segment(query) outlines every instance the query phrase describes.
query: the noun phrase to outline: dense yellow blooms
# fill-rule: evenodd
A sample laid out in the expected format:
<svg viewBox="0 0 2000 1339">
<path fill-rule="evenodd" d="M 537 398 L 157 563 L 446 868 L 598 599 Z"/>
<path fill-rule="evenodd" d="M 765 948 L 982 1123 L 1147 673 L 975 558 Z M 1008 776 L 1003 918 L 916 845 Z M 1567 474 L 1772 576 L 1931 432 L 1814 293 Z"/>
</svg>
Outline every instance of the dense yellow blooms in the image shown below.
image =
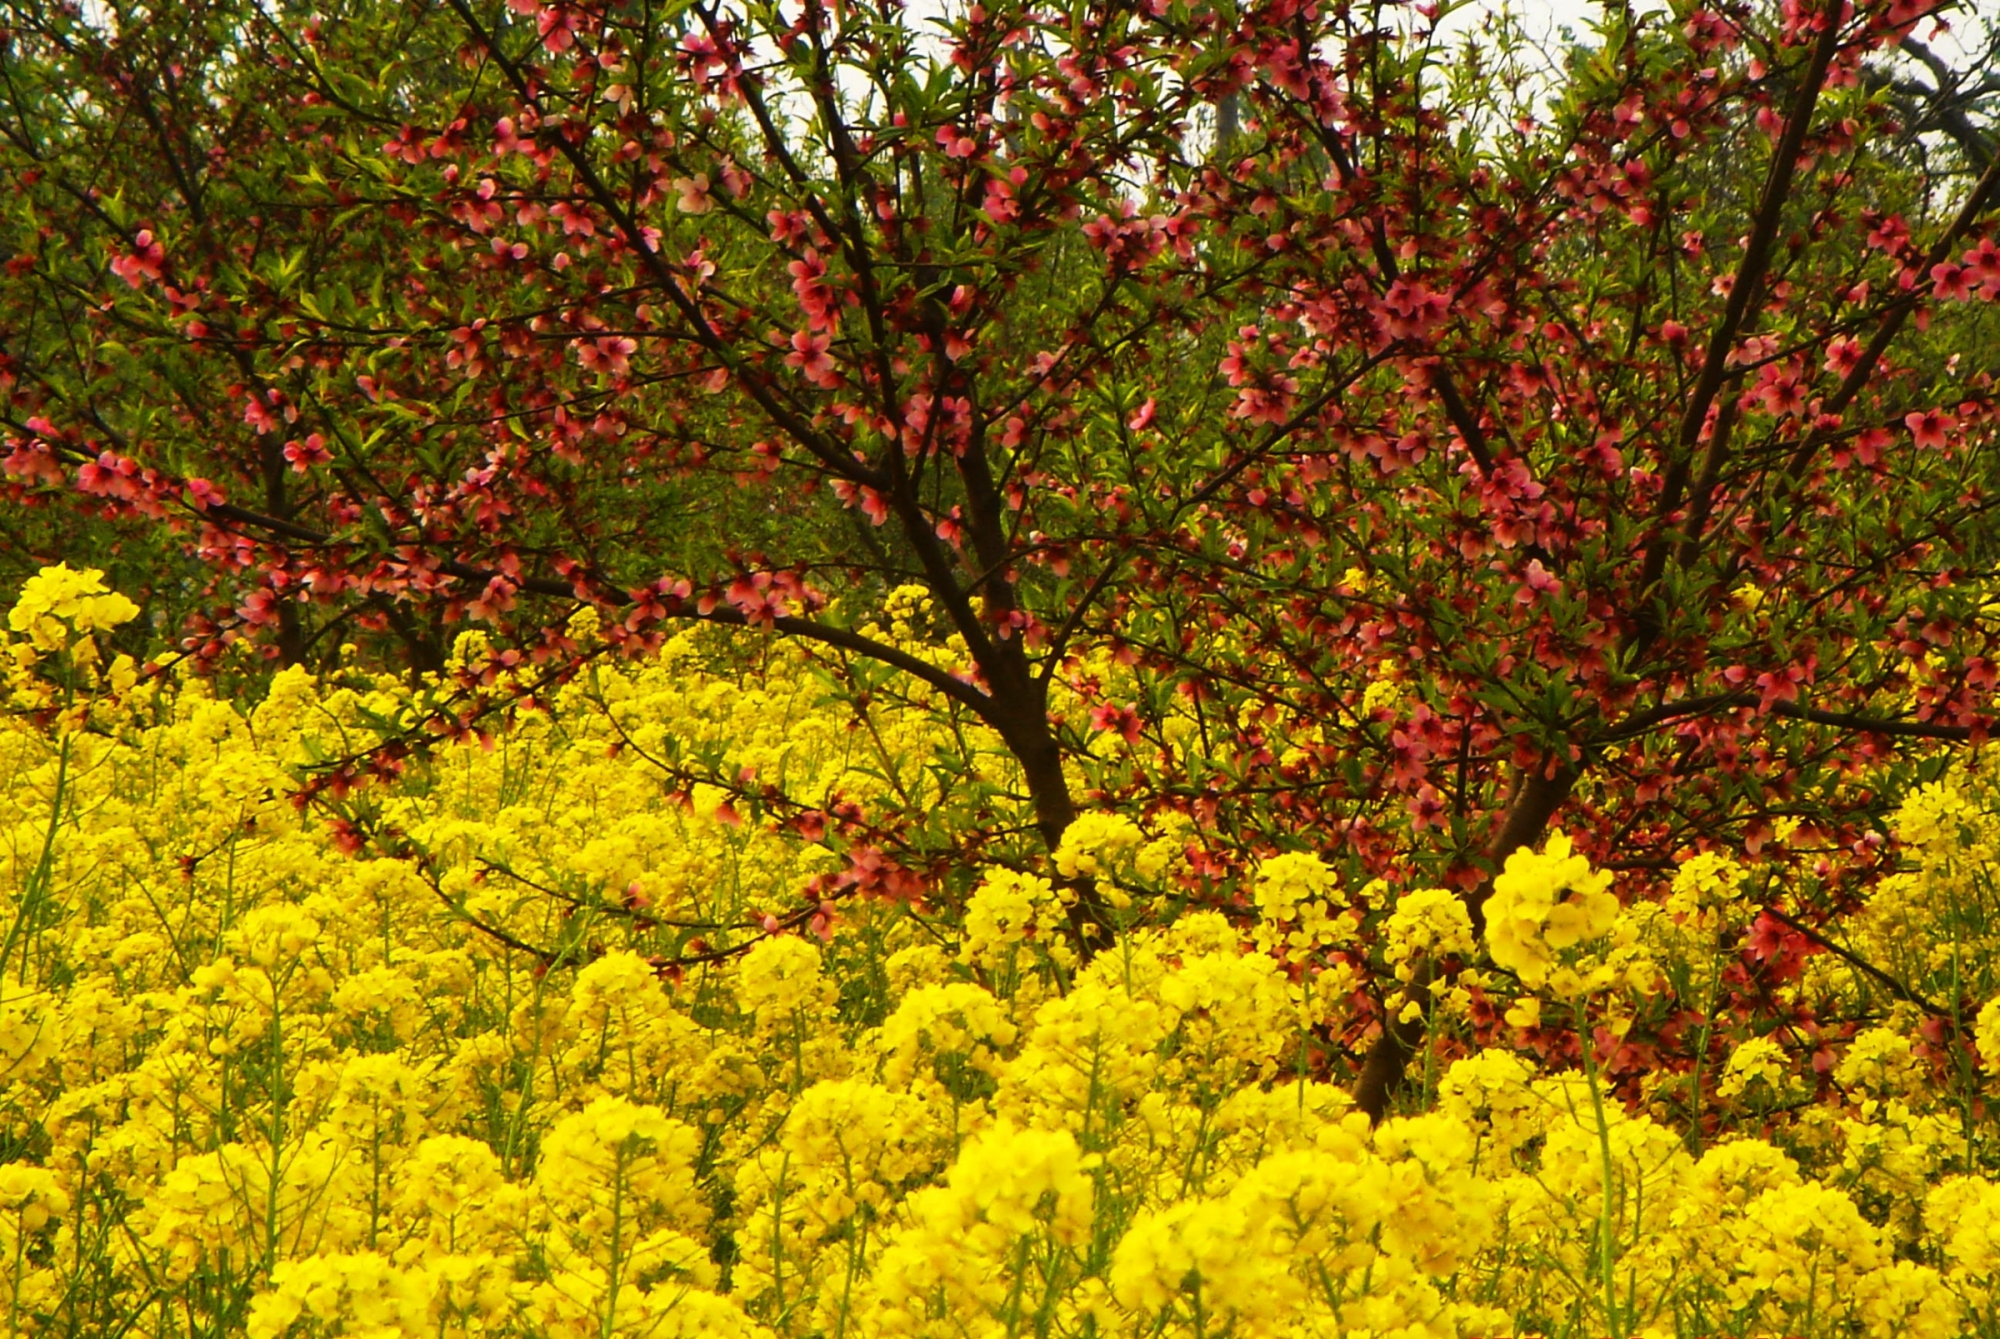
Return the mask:
<svg viewBox="0 0 2000 1339">
<path fill-rule="evenodd" d="M 1791 1065 L 1785 1051 L 1772 1037 L 1756 1037 L 1735 1047 L 1727 1062 L 1718 1091 L 1725 1097 L 1733 1097 L 1757 1087 L 1773 1095 L 1785 1094 L 1792 1085 Z"/>
<path fill-rule="evenodd" d="M 1066 928 L 1065 900 L 1048 881 L 1036 875 L 1007 870 L 988 871 L 968 901 L 962 923 L 961 962 L 1011 977 L 1020 970 L 1022 953 L 1047 955 L 1066 967 L 1074 967 L 1077 955 L 1063 932 Z"/>
<path fill-rule="evenodd" d="M 1387 959 L 1396 966 L 1398 979 L 1409 980 L 1412 965 L 1426 957 L 1450 954 L 1470 954 L 1475 948 L 1470 917 L 1463 899 L 1442 888 L 1408 890 L 1398 899 L 1387 925 Z"/>
<path fill-rule="evenodd" d="M 10 618 L 9 695 L 69 712 L 54 728 L 0 725 L 0 913 L 12 928 L 0 966 L 0 1296 L 6 1334 L 389 1339 L 890 1336 L 1231 1339 L 1747 1334 L 1938 1339 L 1993 1321 L 2000 1298 L 2000 1196 L 1984 1109 L 1997 1085 L 1971 1066 L 1963 1103 L 1940 1090 L 1922 1015 L 1897 999 L 1816 1059 L 1811 1037 L 1733 1032 L 1700 1087 L 1706 1123 L 1611 1094 L 1607 1075 L 1505 1049 L 1506 1024 L 1473 1035 L 1471 995 L 1521 1021 L 1582 1008 L 1606 1059 L 1668 969 L 1712 985 L 1716 946 L 1753 917 L 1749 874 L 1719 856 L 1690 856 L 1661 905 L 1626 905 L 1562 836 L 1509 858 L 1486 909 L 1493 971 L 1432 982 L 1447 1018 L 1412 1079 L 1411 1111 L 1372 1128 L 1323 1068 L 1370 982 L 1392 1000 L 1426 962 L 1478 957 L 1466 903 L 1443 889 L 1347 888 L 1317 854 L 1269 854 L 1207 908 L 1147 921 L 1142 900 L 1173 880 L 1190 834 L 1168 822 L 1087 813 L 1037 874 L 1026 859 L 957 872 L 927 905 L 847 899 L 831 925 L 809 919 L 841 860 L 750 815 L 756 777 L 802 802 L 933 803 L 928 716 L 830 709 L 794 663 L 753 680 L 688 637 L 647 663 L 596 668 L 485 742 L 456 743 L 336 812 L 372 844 L 287 801 L 301 766 L 368 748 L 428 690 L 356 675 L 327 683 L 287 670 L 254 705 L 218 701 L 206 683 L 96 674 L 74 648 L 131 615 L 92 573 L 55 573 L 30 586 Z M 1968 1000 L 2000 998 L 1976 941 L 1941 959 L 1922 900 L 1985 897 L 1980 852 L 2000 831 L 1977 781 L 1960 777 L 1916 794 L 1897 820 L 1914 857 L 1854 933 L 1910 977 L 1956 962 Z M 1087 883 L 1126 927 L 1087 961 L 1075 948 L 1069 914 Z M 2000 1056 L 2000 999 L 1968 1020 L 1988 1067 Z M 904 594 L 883 617 L 890 631 L 922 612 Z"/>
<path fill-rule="evenodd" d="M 1254 871 L 1254 898 L 1259 914 L 1255 936 L 1257 946 L 1264 951 L 1282 953 L 1288 962 L 1302 963 L 1318 948 L 1349 942 L 1355 935 L 1355 924 L 1337 909 L 1335 875 L 1316 855 L 1293 851 L 1264 860 Z"/>
<path fill-rule="evenodd" d="M 1664 905 L 1666 910 L 1688 928 L 1712 934 L 1740 928 L 1756 911 L 1743 895 L 1747 873 L 1737 863 L 1717 853 L 1705 852 L 1694 855 L 1682 863 L 1676 872 Z"/>
<path fill-rule="evenodd" d="M 1550 838 L 1542 851 L 1519 850 L 1510 855 L 1495 880 L 1486 908 L 1488 945 L 1496 964 L 1517 974 L 1530 989 L 1549 988 L 1555 995 L 1567 997 L 1581 989 L 1574 972 L 1568 970 L 1580 950 L 1609 934 L 1619 915 L 1619 902 L 1609 891 L 1610 874 L 1593 871 L 1583 857 L 1574 853 L 1568 837 L 1559 833 Z"/>
<path fill-rule="evenodd" d="M 72 632 L 88 635 L 114 628 L 137 616 L 139 608 L 123 595 L 106 589 L 99 570 L 87 569 L 79 572 L 60 565 L 43 569 L 25 582 L 9 613 L 8 626 L 41 652 L 63 648 Z"/>
</svg>

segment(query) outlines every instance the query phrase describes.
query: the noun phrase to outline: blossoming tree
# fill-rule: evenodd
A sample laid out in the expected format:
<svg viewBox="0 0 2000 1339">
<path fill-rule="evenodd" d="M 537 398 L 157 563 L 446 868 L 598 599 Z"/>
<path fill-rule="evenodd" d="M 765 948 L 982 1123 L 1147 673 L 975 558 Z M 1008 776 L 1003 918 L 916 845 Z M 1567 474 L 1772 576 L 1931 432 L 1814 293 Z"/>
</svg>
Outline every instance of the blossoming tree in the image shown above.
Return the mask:
<svg viewBox="0 0 2000 1339">
<path fill-rule="evenodd" d="M 1003 0 L 917 17 L 897 6 L 621 1 L 360 5 L 324 21 L 222 0 L 150 17 L 35 4 L 10 10 L 2 174 L 10 190 L 0 327 L 10 489 L 166 525 L 208 561 L 214 609 L 188 643 L 204 659 L 246 634 L 299 661 L 352 636 L 435 670 L 459 625 L 479 622 L 556 675 L 582 654 L 567 629 L 578 604 L 604 611 L 611 645 L 643 651 L 686 620 L 756 629 L 820 646 L 858 702 L 910 693 L 993 732 L 1026 796 L 967 759 L 951 815 L 968 847 L 1019 822 L 1055 848 L 1088 789 L 1105 805 L 1202 821 L 1187 891 L 1227 897 L 1248 854 L 1314 844 L 1349 875 L 1459 889 L 1475 923 L 1492 871 L 1562 818 L 1598 862 L 1643 874 L 1691 843 L 1790 844 L 1803 879 L 1745 951 L 1776 961 L 1880 862 L 1866 828 L 1904 745 L 1980 738 L 1995 670 L 1980 613 L 1991 389 L 1961 310 L 2000 295 L 1993 168 L 1928 190 L 1902 166 L 1874 71 L 1932 12 L 1907 0 L 1612 13 L 1547 103 L 1514 98 L 1522 49 L 1503 36 L 1460 59 L 1379 5 L 1100 3 L 1059 11 Z M 1362 1100 L 1379 1113 L 1423 1015 L 1378 996 Z M 898 586 L 920 588 L 929 613 L 886 636 L 866 611 Z M 908 886 L 895 862 L 855 861 L 855 887 Z"/>
<path fill-rule="evenodd" d="M 1720 842 L 1755 854 L 1782 835 L 1791 854 L 1790 907 L 1818 922 L 1880 864 L 1873 824 L 1900 744 L 1982 739 L 1995 675 L 1983 580 L 1991 372 L 1925 335 L 1938 311 L 2000 297 L 2000 255 L 1987 231 L 1998 185 L 1989 156 L 1949 195 L 1914 196 L 1885 151 L 1889 112 L 1858 94 L 1869 57 L 1909 35 L 1919 7 L 1788 6 L 1766 27 L 1700 9 L 1656 27 L 1613 16 L 1549 114 L 1522 107 L 1478 152 L 1424 99 L 1353 106 L 1350 74 L 1258 89 L 1273 162 L 1310 162 L 1323 188 L 1269 214 L 1239 213 L 1253 241 L 1290 258 L 1282 293 L 1233 344 L 1241 417 L 1284 419 L 1326 382 L 1323 367 L 1363 349 L 1384 356 L 1365 397 L 1350 387 L 1224 504 L 1264 560 L 1258 579 L 1233 581 L 1225 597 L 1244 646 L 1281 647 L 1290 675 L 1258 677 L 1297 718 L 1343 722 L 1294 759 L 1283 803 L 1338 819 L 1357 848 L 1377 843 L 1466 890 L 1475 922 L 1499 861 L 1542 836 L 1558 812 L 1614 867 L 1665 868 L 1688 846 Z M 1362 1078 L 1363 1103 L 1377 1109 L 1418 1024 L 1388 1031 Z M 1782 963 L 1801 929 L 1775 898 L 1750 955 Z M 1398 686 L 1386 710 L 1365 685 L 1374 677 Z"/>
</svg>

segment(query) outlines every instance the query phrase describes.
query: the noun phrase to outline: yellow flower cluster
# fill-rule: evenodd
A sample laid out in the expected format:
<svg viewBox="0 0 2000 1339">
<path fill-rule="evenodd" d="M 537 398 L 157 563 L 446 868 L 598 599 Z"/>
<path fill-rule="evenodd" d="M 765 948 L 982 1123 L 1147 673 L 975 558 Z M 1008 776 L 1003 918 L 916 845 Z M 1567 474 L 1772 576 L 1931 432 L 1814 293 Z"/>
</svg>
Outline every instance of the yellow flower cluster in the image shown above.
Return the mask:
<svg viewBox="0 0 2000 1339">
<path fill-rule="evenodd" d="M 692 636 L 645 663 L 596 668 L 490 739 L 456 744 L 329 812 L 288 803 L 300 767 L 367 748 L 439 687 L 284 672 L 254 705 L 218 701 L 203 681 L 69 681 L 92 728 L 50 731 L 14 715 L 0 736 L 0 912 L 0 1327 L 6 1334 L 501 1339 L 883 1336 L 1199 1339 L 1740 1334 L 1937 1339 L 1988 1327 L 2000 1302 L 2000 1185 L 1987 1115 L 1995 1076 L 1941 1088 L 1939 1033 L 1907 1000 L 1852 995 L 1874 1012 L 1820 1058 L 1796 1028 L 1753 1037 L 1715 1008 L 1688 1025 L 1721 1029 L 1711 1071 L 1616 1094 L 1599 1066 L 1670 969 L 1712 983 L 1713 965 L 1647 957 L 1716 947 L 1744 929 L 1744 875 L 1722 861 L 1692 856 L 1663 906 L 1625 907 L 1564 838 L 1510 858 L 1487 905 L 1491 956 L 1528 994 L 1615 1023 L 1583 1069 L 1507 1050 L 1503 1025 L 1477 1033 L 1470 995 L 1507 1005 L 1500 973 L 1465 977 L 1412 1073 L 1407 1111 L 1372 1128 L 1330 1078 L 1374 1015 L 1355 996 L 1414 982 L 1418 962 L 1478 956 L 1465 903 L 1440 889 L 1348 891 L 1315 854 L 1267 856 L 1210 908 L 1142 924 L 1139 894 L 1171 878 L 1188 832 L 1099 813 L 1077 821 L 1045 878 L 1024 858 L 964 872 L 930 903 L 848 900 L 831 926 L 810 920 L 838 862 L 750 811 L 763 777 L 803 804 L 936 807 L 931 716 L 831 709 L 793 653 L 754 678 Z M 1967 834 L 1994 826 L 1980 782 L 1960 776 L 1904 813 L 1913 864 L 1854 933 L 1919 995 L 2000 999 Z M 14 632 L 69 647 L 123 613 L 77 573 L 42 585 Z M 1132 899 L 1130 925 L 1087 960 L 1072 947 L 1066 880 Z M 1957 956 L 1938 956 L 1939 917 L 1939 888 L 1969 908 Z M 1971 1019 L 1987 1062 L 2000 1053 L 2000 1002 Z M 1851 973 L 1785 990 L 1874 990 Z M 47 682 L 46 650 L 9 662 Z M 903 598 L 888 625 L 923 616 Z"/>
<path fill-rule="evenodd" d="M 139 610 L 128 598 L 107 588 L 98 569 L 73 570 L 61 565 L 44 569 L 26 581 L 7 618 L 7 626 L 14 634 L 0 660 L 0 691 L 19 705 L 33 710 L 64 709 L 64 727 L 81 726 L 88 715 L 78 697 L 102 686 L 123 694 L 136 684 L 139 671 L 129 655 L 119 654 L 106 666 L 96 638 L 136 618 Z"/>
<path fill-rule="evenodd" d="M 1262 861 L 1254 871 L 1254 901 L 1259 913 L 1255 939 L 1260 950 L 1281 954 L 1288 962 L 1305 962 L 1317 950 L 1348 942 L 1356 936 L 1353 921 L 1336 910 L 1337 887 L 1334 873 L 1316 855 L 1291 851 Z"/>
<path fill-rule="evenodd" d="M 1756 912 L 1744 896 L 1745 870 L 1734 861 L 1718 853 L 1704 851 L 1684 861 L 1676 871 L 1664 907 L 1688 929 L 1708 934 L 1721 934 L 1740 929 Z"/>
<path fill-rule="evenodd" d="M 1053 860 L 1058 872 L 1067 879 L 1091 879 L 1102 899 L 1111 907 L 1120 911 L 1132 906 L 1135 895 L 1159 890 L 1163 878 L 1179 863 L 1185 841 L 1173 830 L 1152 837 L 1125 815 L 1094 811 L 1081 814 L 1067 826 Z"/>
<path fill-rule="evenodd" d="M 1611 933 L 1621 906 L 1609 891 L 1610 873 L 1593 871 L 1563 833 L 1552 836 L 1542 851 L 1520 850 L 1510 855 L 1495 880 L 1486 907 L 1488 945 L 1496 964 L 1517 974 L 1531 990 L 1551 989 L 1557 996 L 1573 996 L 1583 987 L 1572 967 L 1580 950 Z"/>
<path fill-rule="evenodd" d="M 998 869 L 988 872 L 967 902 L 961 926 L 960 962 L 1011 978 L 1018 974 L 1023 954 L 1042 954 L 1066 967 L 1074 967 L 1077 957 L 1066 935 L 1066 900 L 1046 879 L 1033 874 Z M 1067 902 L 1075 902 L 1073 892 Z"/>
<path fill-rule="evenodd" d="M 9 613 L 8 625 L 34 653 L 47 654 L 65 649 L 76 635 L 87 637 L 116 627 L 136 617 L 139 609 L 126 597 L 104 586 L 102 572 L 91 568 L 79 572 L 61 565 L 44 569 L 27 580 Z"/>
</svg>

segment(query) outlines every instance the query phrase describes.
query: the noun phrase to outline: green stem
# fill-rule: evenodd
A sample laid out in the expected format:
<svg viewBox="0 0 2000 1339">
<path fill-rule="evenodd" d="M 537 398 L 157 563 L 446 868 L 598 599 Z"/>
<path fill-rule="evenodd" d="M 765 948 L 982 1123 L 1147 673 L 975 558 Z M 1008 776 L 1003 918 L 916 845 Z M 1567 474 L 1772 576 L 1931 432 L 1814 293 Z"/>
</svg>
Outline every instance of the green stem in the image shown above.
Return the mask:
<svg viewBox="0 0 2000 1339">
<path fill-rule="evenodd" d="M 610 1339 L 615 1332 L 615 1318 L 621 1287 L 624 1222 L 623 1193 L 628 1172 L 628 1148 L 621 1146 L 617 1153 L 613 1187 L 613 1213 L 610 1247 L 609 1290 L 601 1331 L 602 1339 Z"/>
<path fill-rule="evenodd" d="M 65 801 L 73 736 L 65 732 L 61 739 L 58 754 L 58 769 L 49 820 L 37 863 L 24 889 L 20 909 L 0 951 L 0 978 L 4 978 L 6 968 L 17 942 L 21 942 L 24 933 L 32 933 L 42 913 L 42 907 L 53 881 L 53 854 Z M 22 942 L 21 980 L 26 983 L 29 952 L 28 944 Z"/>
<path fill-rule="evenodd" d="M 1713 1029 L 1713 1014 L 1719 989 L 1719 979 L 1723 960 L 1719 953 L 1711 954 L 1711 968 L 1709 985 L 1704 998 L 1702 1023 L 1693 1062 L 1689 1134 L 1695 1154 L 1699 1155 L 1701 1151 L 1702 1070 Z"/>
<path fill-rule="evenodd" d="M 1582 1053 L 1598 1136 L 1603 1184 L 1600 1219 L 1599 1266 L 1605 1301 L 1607 1329 L 1612 1339 L 1627 1339 L 1620 1322 L 1620 1310 L 1617 1304 L 1615 1277 L 1614 1167 L 1608 1126 L 1585 1004 L 1580 999 L 1576 1004 Z"/>
<path fill-rule="evenodd" d="M 17 1216 L 15 1257 L 13 1264 L 8 1334 L 23 1333 L 20 1325 L 21 1291 L 25 1270 L 26 1232 L 20 1225 Z"/>
<path fill-rule="evenodd" d="M 1954 1066 L 1959 1072 L 1957 1091 L 1965 1149 L 1965 1173 L 1973 1173 L 1974 1127 L 1972 1108 L 1972 1088 L 1966 1071 L 1961 1008 L 1964 915 L 1955 887 L 1951 893 L 1952 906 L 1951 911 L 1952 941 L 1950 1001 L 1951 1046 Z"/>
<path fill-rule="evenodd" d="M 275 975 L 270 978 L 272 994 L 272 1013 L 269 1033 L 271 1054 L 270 1061 L 273 1078 L 271 1090 L 271 1162 L 266 1197 L 266 1252 L 261 1271 L 262 1278 L 268 1280 L 280 1257 L 281 1234 L 279 1212 L 283 1180 L 286 1098 L 284 1090 L 281 1009 L 282 979 Z"/>
</svg>

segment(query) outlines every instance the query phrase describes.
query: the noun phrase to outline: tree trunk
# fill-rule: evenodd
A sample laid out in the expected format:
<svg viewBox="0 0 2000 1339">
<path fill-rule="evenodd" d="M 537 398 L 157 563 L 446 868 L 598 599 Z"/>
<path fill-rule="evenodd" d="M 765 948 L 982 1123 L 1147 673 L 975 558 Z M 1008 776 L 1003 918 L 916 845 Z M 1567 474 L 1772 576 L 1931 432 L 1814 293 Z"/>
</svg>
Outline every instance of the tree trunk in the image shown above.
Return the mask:
<svg viewBox="0 0 2000 1339">
<path fill-rule="evenodd" d="M 1428 958 L 1416 964 L 1415 975 L 1403 993 L 1391 1001 L 1383 1029 L 1367 1056 L 1353 1092 L 1356 1107 L 1379 1123 L 1404 1077 L 1408 1061 L 1424 1038 L 1430 1001 L 1429 986 L 1434 978 L 1434 964 Z M 1553 777 L 1537 773 L 1523 778 L 1485 855 L 1496 873 L 1509 855 L 1538 841 L 1579 777 L 1575 768 L 1563 767 Z M 1484 933 L 1484 905 L 1492 890 L 1493 874 L 1489 873 L 1465 898 L 1475 934 Z M 1416 1000 L 1425 1011 L 1406 1021 L 1399 1018 L 1404 1002 Z"/>
</svg>

